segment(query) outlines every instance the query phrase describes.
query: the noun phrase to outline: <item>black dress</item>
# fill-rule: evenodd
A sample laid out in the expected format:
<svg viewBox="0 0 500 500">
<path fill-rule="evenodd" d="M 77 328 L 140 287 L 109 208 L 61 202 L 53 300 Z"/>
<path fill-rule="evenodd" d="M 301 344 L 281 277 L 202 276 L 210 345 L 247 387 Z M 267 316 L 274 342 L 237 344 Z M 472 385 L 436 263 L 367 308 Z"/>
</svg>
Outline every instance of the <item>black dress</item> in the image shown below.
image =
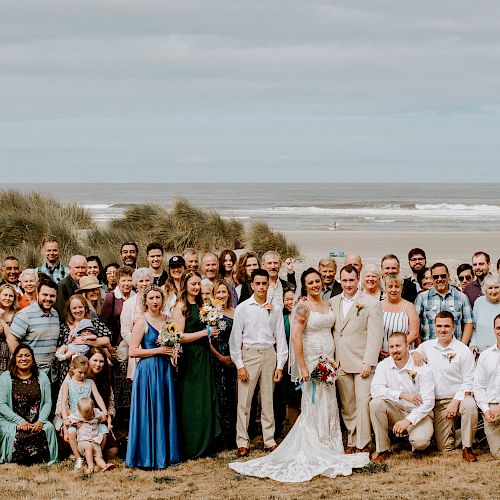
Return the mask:
<svg viewBox="0 0 500 500">
<path fill-rule="evenodd" d="M 31 424 L 38 421 L 39 413 L 41 402 L 41 394 L 39 382 L 37 377 L 32 377 L 26 380 L 22 380 L 12 374 L 12 399 L 13 411 L 27 422 Z M 12 455 L 12 462 L 20 464 L 28 465 L 41 462 L 48 462 L 50 458 L 48 444 L 45 431 L 42 429 L 37 432 L 30 432 L 17 430 L 14 440 Z"/>
<path fill-rule="evenodd" d="M 236 446 L 236 427 L 237 393 L 237 371 L 235 366 L 228 367 L 214 358 L 213 362 L 217 396 L 218 400 L 221 420 L 221 443 L 224 449 L 234 449 Z M 229 356 L 229 338 L 231 333 L 233 322 L 232 318 L 224 316 L 226 326 L 223 330 L 219 330 L 217 338 L 211 339 L 212 346 L 223 356 Z"/>
</svg>

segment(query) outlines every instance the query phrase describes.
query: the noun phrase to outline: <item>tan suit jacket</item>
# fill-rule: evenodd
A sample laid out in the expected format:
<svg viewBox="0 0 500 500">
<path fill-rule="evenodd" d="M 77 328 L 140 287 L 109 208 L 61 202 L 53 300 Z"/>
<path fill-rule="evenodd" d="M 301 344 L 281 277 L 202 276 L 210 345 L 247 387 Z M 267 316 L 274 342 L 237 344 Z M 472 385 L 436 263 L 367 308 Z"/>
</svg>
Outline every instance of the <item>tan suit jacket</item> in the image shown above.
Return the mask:
<svg viewBox="0 0 500 500">
<path fill-rule="evenodd" d="M 352 306 L 344 319 L 343 316 L 341 302 L 342 294 L 336 296 L 329 300 L 335 315 L 335 322 L 333 328 L 335 347 L 335 360 L 339 363 L 342 370 L 347 373 L 360 373 L 363 363 L 373 366 L 377 366 L 380 349 L 381 350 L 384 336 L 383 315 L 380 302 L 360 291 L 357 295 Z M 363 308 L 357 308 L 358 303 Z"/>
</svg>

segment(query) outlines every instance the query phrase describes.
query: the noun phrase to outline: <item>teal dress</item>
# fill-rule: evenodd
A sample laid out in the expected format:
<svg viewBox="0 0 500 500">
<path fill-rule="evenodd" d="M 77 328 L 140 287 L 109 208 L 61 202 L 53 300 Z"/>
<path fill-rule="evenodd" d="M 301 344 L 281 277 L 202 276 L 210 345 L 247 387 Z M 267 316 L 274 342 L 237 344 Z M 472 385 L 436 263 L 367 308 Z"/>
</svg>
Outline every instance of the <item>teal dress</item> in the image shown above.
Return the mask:
<svg viewBox="0 0 500 500">
<path fill-rule="evenodd" d="M 192 459 L 214 453 L 217 447 L 217 442 L 221 433 L 216 389 L 212 363 L 212 358 L 209 347 L 208 337 L 189 343 L 182 344 L 183 351 L 179 360 L 179 419 L 181 443 L 181 455 L 183 460 Z M 206 326 L 200 319 L 198 306 L 190 303 L 184 333 L 191 333 L 206 329 Z"/>
</svg>

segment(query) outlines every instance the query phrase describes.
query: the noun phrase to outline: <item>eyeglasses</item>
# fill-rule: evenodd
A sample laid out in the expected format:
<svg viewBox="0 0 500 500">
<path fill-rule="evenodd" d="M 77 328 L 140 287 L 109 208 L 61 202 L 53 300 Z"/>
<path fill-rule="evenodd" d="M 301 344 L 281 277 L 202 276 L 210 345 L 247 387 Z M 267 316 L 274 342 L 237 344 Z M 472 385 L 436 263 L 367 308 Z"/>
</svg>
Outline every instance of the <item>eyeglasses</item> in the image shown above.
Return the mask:
<svg viewBox="0 0 500 500">
<path fill-rule="evenodd" d="M 445 279 L 449 276 L 446 274 L 435 274 L 437 275 L 432 275 L 432 278 L 435 280 L 441 279 Z"/>
<path fill-rule="evenodd" d="M 410 257 L 410 262 L 425 261 L 425 258 L 423 257 L 412 257 L 411 259 Z"/>
<path fill-rule="evenodd" d="M 471 281 L 472 279 L 472 275 L 462 275 L 458 276 L 459 281 Z"/>
</svg>

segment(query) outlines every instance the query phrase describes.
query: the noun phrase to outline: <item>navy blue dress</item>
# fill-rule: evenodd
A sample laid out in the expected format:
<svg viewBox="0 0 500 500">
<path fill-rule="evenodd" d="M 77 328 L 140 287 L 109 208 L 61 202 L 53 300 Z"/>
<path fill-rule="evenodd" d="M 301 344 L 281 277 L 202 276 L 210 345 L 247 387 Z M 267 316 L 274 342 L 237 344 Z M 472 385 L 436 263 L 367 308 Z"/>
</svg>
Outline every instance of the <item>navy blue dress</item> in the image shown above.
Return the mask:
<svg viewBox="0 0 500 500">
<path fill-rule="evenodd" d="M 134 376 L 131 402 L 130 421 L 126 459 L 126 466 L 153 469 L 160 469 L 180 463 L 180 457 L 177 428 L 173 373 L 173 369 L 169 356 L 158 355 L 140 359 Z M 150 349 L 159 347 L 156 343 L 159 332 L 148 323 L 148 328 L 140 344 L 143 349 Z"/>
</svg>

